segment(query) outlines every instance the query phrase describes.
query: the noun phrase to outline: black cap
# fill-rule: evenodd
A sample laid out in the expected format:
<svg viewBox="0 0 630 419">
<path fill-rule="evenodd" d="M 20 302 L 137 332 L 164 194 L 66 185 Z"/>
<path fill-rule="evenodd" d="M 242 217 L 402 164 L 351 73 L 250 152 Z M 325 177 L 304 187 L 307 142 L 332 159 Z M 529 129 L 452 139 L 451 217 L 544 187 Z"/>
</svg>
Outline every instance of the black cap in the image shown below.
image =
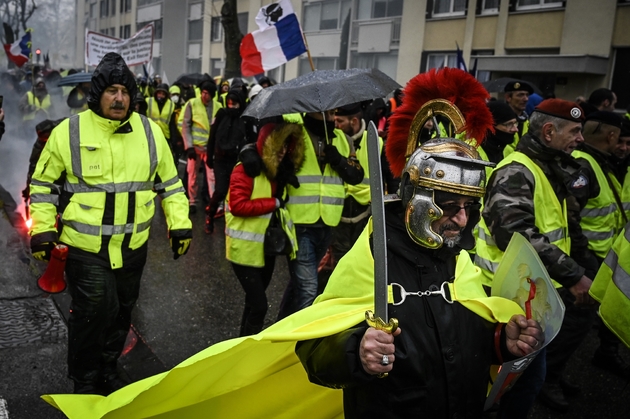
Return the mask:
<svg viewBox="0 0 630 419">
<path fill-rule="evenodd" d="M 494 125 L 498 125 L 510 120 L 518 118 L 516 114 L 513 110 L 507 103 L 496 100 L 498 101 L 488 101 L 487 105 L 492 114 L 494 121 Z"/>
<path fill-rule="evenodd" d="M 164 83 L 160 83 L 162 84 L 158 84 L 156 88 L 155 87 L 155 92 L 159 91 L 163 91 L 164 92 L 167 94 L 169 94 L 169 88 L 168 84 Z"/>
<path fill-rule="evenodd" d="M 622 123 L 620 137 L 630 137 L 630 120 L 623 118 Z"/>
<path fill-rule="evenodd" d="M 336 109 L 336 110 L 335 114 L 339 116 L 352 116 L 358 114 L 362 112 L 362 107 L 360 102 L 356 103 L 355 103 L 342 106 Z"/>
<path fill-rule="evenodd" d="M 504 92 L 525 91 L 529 92 L 527 93 L 531 95 L 534 91 L 533 87 L 527 83 L 520 81 L 514 81 L 506 84 L 504 88 Z"/>
<path fill-rule="evenodd" d="M 604 124 L 619 128 L 621 129 L 623 120 L 621 116 L 613 112 L 605 111 L 599 111 L 588 114 L 585 121 L 593 121 L 600 122 Z"/>
</svg>

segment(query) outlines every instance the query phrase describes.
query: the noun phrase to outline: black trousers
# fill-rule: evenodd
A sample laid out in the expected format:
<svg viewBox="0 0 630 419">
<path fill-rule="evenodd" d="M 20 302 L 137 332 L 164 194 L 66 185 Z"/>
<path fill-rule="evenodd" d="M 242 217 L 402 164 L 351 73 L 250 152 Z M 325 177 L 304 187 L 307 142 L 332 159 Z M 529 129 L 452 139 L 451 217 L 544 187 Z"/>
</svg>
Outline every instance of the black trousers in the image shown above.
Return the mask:
<svg viewBox="0 0 630 419">
<path fill-rule="evenodd" d="M 575 298 L 567 288 L 558 288 L 558 292 L 566 308 L 565 315 L 560 331 L 553 341 L 546 348 L 546 357 L 547 371 L 545 381 L 549 383 L 558 383 L 562 376 L 567 363 L 575 351 L 586 337 L 591 329 L 595 315 L 594 307 L 590 306 L 574 306 Z"/>
<path fill-rule="evenodd" d="M 209 217 L 214 217 L 220 205 L 226 198 L 229 188 L 231 174 L 237 162 L 237 157 L 223 157 L 219 158 L 215 158 L 214 163 L 215 185 L 215 190 L 211 197 L 208 209 L 206 213 Z"/>
<path fill-rule="evenodd" d="M 265 256 L 265 267 L 251 267 L 232 263 L 233 269 L 245 292 L 245 305 L 242 317 L 239 336 L 245 336 L 259 333 L 263 329 L 264 321 L 268 308 L 268 303 L 266 295 L 266 290 L 271 280 L 275 265 L 275 256 Z"/>
<path fill-rule="evenodd" d="M 104 377 L 116 373 L 117 361 L 121 354 L 130 328 L 132 311 L 138 298 L 143 267 L 113 270 L 102 266 L 85 263 L 75 260 L 67 260 L 66 271 L 69 291 L 72 299 L 68 324 L 69 339 L 68 346 L 68 377 L 78 383 L 96 383 Z"/>
</svg>

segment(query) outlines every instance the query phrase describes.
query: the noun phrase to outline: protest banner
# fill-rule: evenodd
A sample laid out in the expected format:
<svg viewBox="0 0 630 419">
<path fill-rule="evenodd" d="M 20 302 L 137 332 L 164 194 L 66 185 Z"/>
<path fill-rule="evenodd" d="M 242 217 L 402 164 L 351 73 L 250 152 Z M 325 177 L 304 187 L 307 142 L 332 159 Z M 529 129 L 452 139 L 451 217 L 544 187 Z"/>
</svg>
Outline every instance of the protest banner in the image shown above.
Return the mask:
<svg viewBox="0 0 630 419">
<path fill-rule="evenodd" d="M 145 26 L 132 37 L 124 40 L 112 37 L 91 31 L 86 31 L 86 49 L 85 64 L 91 66 L 96 66 L 108 52 L 115 52 L 121 55 L 128 66 L 138 65 L 148 63 L 152 60 L 152 56 L 154 29 L 154 26 L 152 23 Z"/>
</svg>

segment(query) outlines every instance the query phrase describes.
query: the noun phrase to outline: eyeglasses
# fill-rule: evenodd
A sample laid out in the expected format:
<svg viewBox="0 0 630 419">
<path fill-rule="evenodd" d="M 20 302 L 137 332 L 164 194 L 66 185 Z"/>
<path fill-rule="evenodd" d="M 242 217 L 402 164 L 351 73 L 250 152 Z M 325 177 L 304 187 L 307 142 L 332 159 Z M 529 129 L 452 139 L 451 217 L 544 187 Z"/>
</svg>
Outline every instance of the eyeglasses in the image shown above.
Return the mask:
<svg viewBox="0 0 630 419">
<path fill-rule="evenodd" d="M 467 217 L 469 215 L 471 210 L 478 211 L 481 207 L 481 203 L 477 202 L 468 202 L 463 207 L 453 203 L 447 204 L 436 204 L 443 210 L 443 215 L 450 218 L 456 215 L 459 211 L 463 209 L 466 213 Z"/>
</svg>

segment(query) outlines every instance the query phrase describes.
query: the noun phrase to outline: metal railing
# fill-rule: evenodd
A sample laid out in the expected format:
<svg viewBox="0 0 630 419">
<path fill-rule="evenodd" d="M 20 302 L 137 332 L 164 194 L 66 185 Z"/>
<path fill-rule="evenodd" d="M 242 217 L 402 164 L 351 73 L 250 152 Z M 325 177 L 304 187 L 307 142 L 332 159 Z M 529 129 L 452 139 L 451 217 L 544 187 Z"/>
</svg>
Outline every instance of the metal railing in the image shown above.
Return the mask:
<svg viewBox="0 0 630 419">
<path fill-rule="evenodd" d="M 393 18 L 384 18 L 364 20 L 358 20 L 352 21 L 351 30 L 351 46 L 357 47 L 359 39 L 359 30 L 362 25 L 378 23 L 385 23 L 392 22 L 392 28 L 390 38 L 390 44 L 399 44 L 400 40 L 401 28 L 401 17 L 395 17 Z"/>
</svg>

